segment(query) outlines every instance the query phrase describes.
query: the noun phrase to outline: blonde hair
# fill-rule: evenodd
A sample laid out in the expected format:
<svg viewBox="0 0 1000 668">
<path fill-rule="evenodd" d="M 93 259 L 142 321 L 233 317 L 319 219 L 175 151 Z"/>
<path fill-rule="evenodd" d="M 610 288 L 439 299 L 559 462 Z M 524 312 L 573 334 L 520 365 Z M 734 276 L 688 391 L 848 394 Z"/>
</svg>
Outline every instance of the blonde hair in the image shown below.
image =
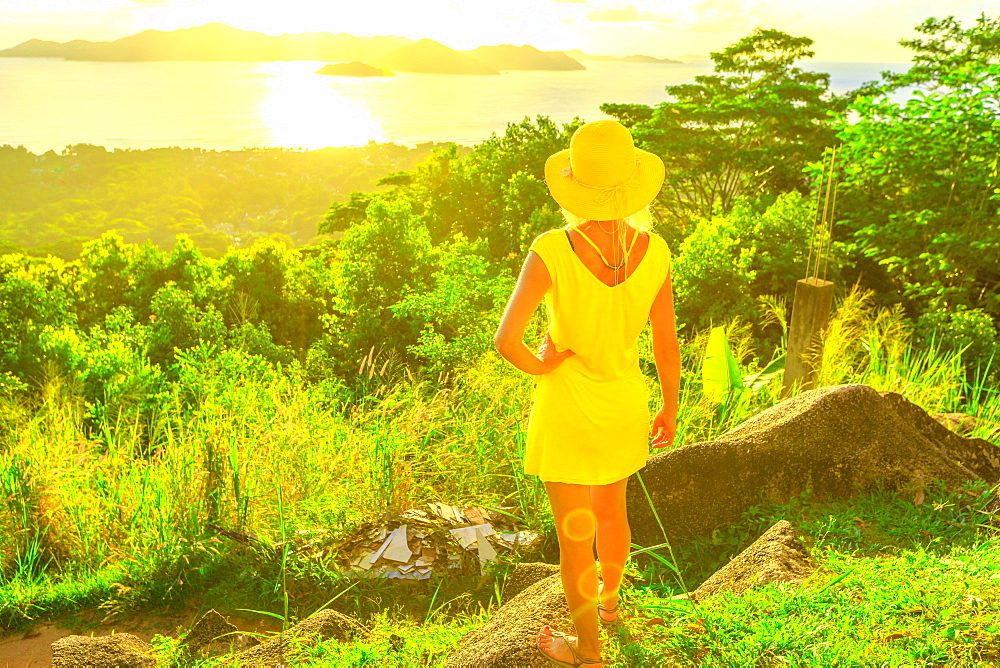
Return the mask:
<svg viewBox="0 0 1000 668">
<path fill-rule="evenodd" d="M 623 221 L 628 225 L 639 231 L 646 232 L 651 231 L 653 226 L 653 220 L 650 206 L 647 205 L 635 213 L 624 218 Z M 562 207 L 561 212 L 569 227 L 577 228 L 589 220 L 589 219 L 577 216 Z"/>
</svg>

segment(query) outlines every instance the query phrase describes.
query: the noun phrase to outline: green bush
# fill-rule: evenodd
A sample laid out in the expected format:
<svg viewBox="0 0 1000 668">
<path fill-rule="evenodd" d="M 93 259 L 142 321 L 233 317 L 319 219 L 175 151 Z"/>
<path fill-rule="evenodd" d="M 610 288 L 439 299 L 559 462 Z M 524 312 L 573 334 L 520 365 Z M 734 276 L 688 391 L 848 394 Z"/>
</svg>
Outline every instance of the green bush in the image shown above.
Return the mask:
<svg viewBox="0 0 1000 668">
<path fill-rule="evenodd" d="M 950 311 L 941 310 L 925 312 L 917 318 L 916 334 L 927 344 L 935 344 L 940 350 L 951 351 L 964 350 L 962 357 L 965 367 L 970 370 L 977 369 L 984 374 L 991 370 L 995 376 L 1000 365 L 1000 342 L 998 342 L 998 332 L 992 317 L 981 309 L 968 309 L 962 306 Z"/>
<path fill-rule="evenodd" d="M 337 302 L 338 318 L 336 335 L 342 338 L 349 357 L 356 363 L 371 347 L 402 350 L 416 342 L 419 327 L 395 316 L 390 308 L 408 294 L 426 292 L 434 268 L 430 238 L 426 225 L 405 200 L 385 197 L 373 200 L 368 209 L 366 222 L 351 227 L 340 241 L 339 252 Z"/>
<path fill-rule="evenodd" d="M 728 215 L 719 215 L 698 222 L 693 231 L 681 244 L 672 266 L 676 308 L 679 324 L 692 331 L 723 323 L 737 317 L 753 322 L 758 322 L 757 298 L 764 295 L 777 295 L 791 302 L 796 280 L 806 277 L 809 241 L 814 219 L 814 207 L 806 196 L 793 192 L 780 196 L 762 212 L 746 200 L 739 201 Z M 833 260 L 829 266 L 837 267 Z"/>
<path fill-rule="evenodd" d="M 175 358 L 175 351 L 188 349 L 202 342 L 215 343 L 221 340 L 226 332 L 222 316 L 214 306 L 210 305 L 201 308 L 196 305 L 190 293 L 178 287 L 173 282 L 169 282 L 154 295 L 151 306 L 151 320 L 148 350 L 148 357 L 151 362 L 165 366 L 171 364 Z"/>
<path fill-rule="evenodd" d="M 496 276 L 485 256 L 485 239 L 472 242 L 457 233 L 452 241 L 435 249 L 440 269 L 433 275 L 434 288 L 427 293 L 410 293 L 390 308 L 395 314 L 422 327 L 417 343 L 408 347 L 433 373 L 471 362 L 493 347 L 492 338 L 500 313 L 513 287 L 513 279 L 503 274 Z"/>
</svg>

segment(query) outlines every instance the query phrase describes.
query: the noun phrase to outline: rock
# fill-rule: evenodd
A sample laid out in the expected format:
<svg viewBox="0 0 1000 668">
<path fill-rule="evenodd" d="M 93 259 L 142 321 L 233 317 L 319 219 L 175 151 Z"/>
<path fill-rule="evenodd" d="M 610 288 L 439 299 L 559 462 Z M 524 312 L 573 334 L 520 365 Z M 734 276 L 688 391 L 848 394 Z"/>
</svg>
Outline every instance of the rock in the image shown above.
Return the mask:
<svg viewBox="0 0 1000 668">
<path fill-rule="evenodd" d="M 317 634 L 321 640 L 332 638 L 342 642 L 367 635 L 368 631 L 361 623 L 349 616 L 330 609 L 324 609 L 289 629 L 288 634 L 293 637 L 304 637 Z"/>
<path fill-rule="evenodd" d="M 189 653 L 197 653 L 217 639 L 229 646 L 235 642 L 238 629 L 227 621 L 221 614 L 212 609 L 205 613 L 184 637 L 181 641 Z"/>
<path fill-rule="evenodd" d="M 1000 448 L 984 440 L 964 438 L 950 431 L 897 393 L 880 393 L 865 385 L 843 385 L 808 391 L 768 409 L 713 441 L 693 444 L 651 456 L 640 473 L 668 537 L 673 541 L 690 537 L 710 535 L 714 529 L 736 521 L 746 509 L 762 502 L 784 502 L 809 489 L 819 498 L 846 498 L 882 487 L 896 489 L 919 488 L 935 480 L 951 484 L 972 480 L 984 480 L 993 485 L 1000 477 Z M 665 538 L 636 476 L 628 482 L 628 514 L 634 542 L 643 545 L 661 544 Z"/>
<path fill-rule="evenodd" d="M 962 435 L 966 435 L 974 431 L 978 423 L 977 418 L 963 413 L 939 413 L 931 415 L 935 420 L 947 428 L 956 433 Z"/>
<path fill-rule="evenodd" d="M 52 644 L 52 668 L 77 668 L 81 666 L 92 668 L 142 668 L 155 666 L 156 662 L 153 656 L 153 647 L 136 636 L 126 633 L 96 637 L 72 635 L 60 639 Z"/>
<path fill-rule="evenodd" d="M 233 659 L 235 665 L 251 667 L 269 666 L 277 666 L 286 664 L 286 655 L 292 654 L 294 650 L 304 648 L 306 644 L 288 636 L 281 636 L 265 641 L 260 644 L 238 652 L 227 658 Z"/>
<path fill-rule="evenodd" d="M 801 583 L 814 571 L 806 550 L 789 521 L 781 520 L 772 526 L 753 543 L 710 577 L 690 597 L 699 601 L 722 591 L 730 591 L 740 594 L 752 587 L 773 582 Z"/>
<path fill-rule="evenodd" d="M 560 573 L 559 565 L 550 564 L 539 562 L 528 562 L 517 564 L 509 576 L 504 586 L 500 600 L 505 604 L 511 600 L 528 587 L 545 578 Z"/>
<path fill-rule="evenodd" d="M 348 616 L 330 609 L 325 609 L 290 628 L 285 634 L 265 641 L 258 645 L 236 653 L 232 658 L 237 660 L 241 666 L 273 666 L 285 663 L 286 656 L 301 648 L 309 646 L 330 638 L 343 642 L 361 636 L 368 635 L 368 630 L 356 620 Z"/>
<path fill-rule="evenodd" d="M 519 668 L 551 665 L 538 652 L 535 644 L 538 631 L 545 624 L 567 633 L 575 633 L 563 591 L 560 574 L 556 573 L 532 584 L 501 606 L 487 623 L 465 635 L 446 663 L 449 668 L 469 667 L 474 666 L 484 668 Z"/>
</svg>

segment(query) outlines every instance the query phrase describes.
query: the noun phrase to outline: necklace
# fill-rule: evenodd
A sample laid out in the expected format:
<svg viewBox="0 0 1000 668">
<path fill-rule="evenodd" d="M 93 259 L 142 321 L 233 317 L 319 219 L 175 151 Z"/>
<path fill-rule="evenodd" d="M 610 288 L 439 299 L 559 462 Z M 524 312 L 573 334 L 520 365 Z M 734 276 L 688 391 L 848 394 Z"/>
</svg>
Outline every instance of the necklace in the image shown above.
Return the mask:
<svg viewBox="0 0 1000 668">
<path fill-rule="evenodd" d="M 621 262 L 617 264 L 611 264 L 605 257 L 603 253 L 596 243 L 591 240 L 588 235 L 578 228 L 577 230 L 590 245 L 596 249 L 604 265 L 615 271 L 625 267 L 632 249 L 634 246 L 638 237 L 638 231 L 634 234 L 631 241 L 624 254 Z"/>
<path fill-rule="evenodd" d="M 619 227 L 615 227 L 614 229 L 610 231 L 603 228 L 603 225 L 601 225 L 601 221 L 593 221 L 596 222 L 601 229 L 607 234 L 611 234 L 617 231 L 618 231 Z M 619 224 L 620 226 L 620 221 L 617 221 Z"/>
</svg>

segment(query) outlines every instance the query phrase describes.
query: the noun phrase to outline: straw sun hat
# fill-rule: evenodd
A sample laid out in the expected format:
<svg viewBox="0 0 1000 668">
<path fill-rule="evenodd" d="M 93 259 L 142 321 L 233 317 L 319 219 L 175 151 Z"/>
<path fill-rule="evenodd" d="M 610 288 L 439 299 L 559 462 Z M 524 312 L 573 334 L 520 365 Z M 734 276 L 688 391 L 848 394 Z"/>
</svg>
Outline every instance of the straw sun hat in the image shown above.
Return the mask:
<svg viewBox="0 0 1000 668">
<path fill-rule="evenodd" d="M 635 148 L 629 130 L 615 120 L 602 120 L 585 124 L 574 132 L 569 149 L 555 153 L 547 159 L 545 166 L 545 180 L 552 196 L 563 209 L 581 218 L 592 220 L 609 220 L 620 219 L 636 213 L 651 203 L 660 190 L 664 177 L 664 166 L 662 160 L 654 154 Z"/>
</svg>

